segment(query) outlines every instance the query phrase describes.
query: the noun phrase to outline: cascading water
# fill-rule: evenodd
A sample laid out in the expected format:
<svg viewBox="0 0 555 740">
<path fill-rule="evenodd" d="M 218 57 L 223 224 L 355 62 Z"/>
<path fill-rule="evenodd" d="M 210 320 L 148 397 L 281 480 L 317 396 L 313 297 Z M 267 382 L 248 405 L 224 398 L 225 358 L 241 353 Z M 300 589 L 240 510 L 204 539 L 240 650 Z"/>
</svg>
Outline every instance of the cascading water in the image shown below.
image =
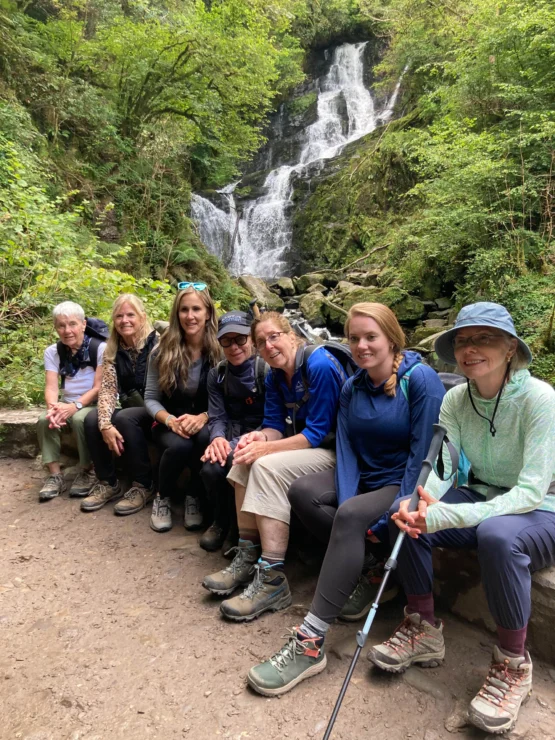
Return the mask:
<svg viewBox="0 0 555 740">
<path fill-rule="evenodd" d="M 382 112 L 376 113 L 372 95 L 364 84 L 364 50 L 367 42 L 355 44 L 344 44 L 335 49 L 329 71 L 318 83 L 317 120 L 305 130 L 304 143 L 297 164 L 280 166 L 269 173 L 264 183 L 265 195 L 247 203 L 238 219 L 233 192 L 235 184 L 228 186 L 221 191 L 227 198 L 229 211 L 225 212 L 199 195 L 192 195 L 192 217 L 198 223 L 201 239 L 210 251 L 220 257 L 234 274 L 249 273 L 270 278 L 284 273 L 285 259 L 291 245 L 291 214 L 293 189 L 292 180 L 293 174 L 302 177 L 309 165 L 313 168 L 319 162 L 337 156 L 345 145 L 371 132 L 379 122 L 390 120 L 399 90 L 400 82 Z"/>
</svg>

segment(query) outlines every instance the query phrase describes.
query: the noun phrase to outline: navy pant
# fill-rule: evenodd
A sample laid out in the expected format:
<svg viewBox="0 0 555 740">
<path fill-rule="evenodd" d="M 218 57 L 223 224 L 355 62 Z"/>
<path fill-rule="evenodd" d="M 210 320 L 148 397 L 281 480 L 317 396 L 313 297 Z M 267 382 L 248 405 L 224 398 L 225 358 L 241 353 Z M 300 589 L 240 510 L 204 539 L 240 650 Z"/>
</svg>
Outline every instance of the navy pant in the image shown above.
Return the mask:
<svg viewBox="0 0 555 740">
<path fill-rule="evenodd" d="M 226 463 L 223 467 L 219 462 L 213 463 L 208 461 L 204 463 L 201 469 L 200 474 L 206 493 L 209 502 L 213 511 L 214 521 L 223 529 L 227 529 L 236 521 L 234 489 L 227 480 L 227 475 L 232 467 L 233 452 L 229 452 Z"/>
<path fill-rule="evenodd" d="M 518 630 L 528 625 L 531 609 L 531 573 L 555 564 L 555 513 L 536 510 L 525 514 L 491 517 L 475 527 L 460 529 L 449 529 L 422 535 L 417 539 L 406 536 L 398 557 L 397 576 L 406 593 L 414 596 L 433 592 L 432 547 L 455 549 L 477 549 L 483 585 L 490 611 L 497 625 L 505 629 Z M 466 488 L 455 489 L 451 488 L 442 499 L 443 503 L 454 504 L 484 501 L 484 497 Z M 394 541 L 400 530 L 390 518 L 390 539 Z M 398 511 L 400 499 L 390 507 L 390 514 Z"/>
</svg>

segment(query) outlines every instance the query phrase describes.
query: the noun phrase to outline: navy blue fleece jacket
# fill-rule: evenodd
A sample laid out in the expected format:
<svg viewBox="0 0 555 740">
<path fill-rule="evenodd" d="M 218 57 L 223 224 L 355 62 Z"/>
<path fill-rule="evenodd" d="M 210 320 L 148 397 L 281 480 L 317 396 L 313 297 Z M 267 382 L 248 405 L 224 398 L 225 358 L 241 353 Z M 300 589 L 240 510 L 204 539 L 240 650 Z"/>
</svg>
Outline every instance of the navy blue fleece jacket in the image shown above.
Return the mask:
<svg viewBox="0 0 555 740">
<path fill-rule="evenodd" d="M 346 377 L 344 370 L 335 359 L 322 347 L 318 347 L 307 359 L 307 377 L 309 389 L 309 399 L 297 412 L 296 419 L 305 425 L 301 432 L 305 436 L 312 447 L 318 447 L 329 432 L 334 430 L 340 392 Z M 270 371 L 266 377 L 266 390 L 263 428 L 273 428 L 285 435 L 286 429 L 286 418 L 291 414 L 284 403 L 299 402 L 305 393 L 301 367 L 294 372 L 290 389 L 287 384 L 284 372 L 280 369 Z"/>
<path fill-rule="evenodd" d="M 411 495 L 433 436 L 433 424 L 437 422 L 441 403 L 445 392 L 441 380 L 432 368 L 423 364 L 421 356 L 414 351 L 406 351 L 397 373 L 398 381 L 414 366 L 408 381 L 408 402 L 398 383 L 395 397 L 387 396 L 384 391 L 385 382 L 375 388 L 366 370 L 360 370 L 346 382 L 341 393 L 337 429 L 337 457 L 336 478 L 337 496 L 339 505 L 357 493 L 376 490 L 387 485 L 400 485 L 399 497 Z M 386 538 L 384 517 L 377 526 L 368 521 L 374 533 L 382 540 Z"/>
</svg>

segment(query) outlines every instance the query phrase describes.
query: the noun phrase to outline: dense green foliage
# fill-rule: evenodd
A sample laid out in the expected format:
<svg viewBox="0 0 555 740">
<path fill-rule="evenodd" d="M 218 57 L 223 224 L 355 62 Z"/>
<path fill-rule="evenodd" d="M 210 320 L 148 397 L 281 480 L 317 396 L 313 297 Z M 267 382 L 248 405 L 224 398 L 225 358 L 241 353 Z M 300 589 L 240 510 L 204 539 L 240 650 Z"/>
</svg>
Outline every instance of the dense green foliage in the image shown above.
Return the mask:
<svg viewBox="0 0 555 740">
<path fill-rule="evenodd" d="M 459 305 L 479 299 L 499 300 L 514 311 L 520 329 L 530 339 L 538 356 L 535 371 L 554 381 L 555 359 L 552 354 L 552 316 L 555 288 L 554 200 L 555 126 L 555 6 L 544 0 L 471 0 L 454 5 L 448 2 L 424 3 L 418 0 L 365 1 L 362 10 L 376 19 L 389 39 L 388 50 L 378 70 L 384 75 L 382 86 L 390 88 L 404 71 L 402 103 L 407 115 L 384 130 L 379 130 L 344 153 L 344 169 L 320 185 L 295 223 L 307 261 L 341 265 L 382 244 L 390 246 L 373 257 L 384 262 L 383 284 L 395 282 L 425 298 L 454 293 Z"/>
</svg>

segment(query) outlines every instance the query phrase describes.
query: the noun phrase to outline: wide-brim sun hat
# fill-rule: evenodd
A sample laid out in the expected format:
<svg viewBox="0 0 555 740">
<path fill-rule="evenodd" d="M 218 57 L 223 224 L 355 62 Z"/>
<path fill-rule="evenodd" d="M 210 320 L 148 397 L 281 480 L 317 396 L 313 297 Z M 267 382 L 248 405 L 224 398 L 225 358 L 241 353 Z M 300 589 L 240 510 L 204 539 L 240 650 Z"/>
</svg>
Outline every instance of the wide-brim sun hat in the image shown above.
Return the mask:
<svg viewBox="0 0 555 740">
<path fill-rule="evenodd" d="M 234 333 L 246 335 L 250 333 L 250 330 L 252 319 L 246 312 L 240 311 L 232 311 L 222 315 L 218 322 L 217 340 L 228 333 Z"/>
<path fill-rule="evenodd" d="M 462 308 L 457 317 L 453 328 L 443 333 L 435 340 L 434 347 L 436 353 L 441 360 L 447 364 L 456 365 L 453 343 L 458 330 L 468 327 L 490 327 L 502 330 L 517 340 L 519 348 L 530 364 L 532 360 L 532 354 L 527 344 L 517 335 L 512 317 L 506 308 L 502 305 L 490 302 L 478 302 Z"/>
</svg>

